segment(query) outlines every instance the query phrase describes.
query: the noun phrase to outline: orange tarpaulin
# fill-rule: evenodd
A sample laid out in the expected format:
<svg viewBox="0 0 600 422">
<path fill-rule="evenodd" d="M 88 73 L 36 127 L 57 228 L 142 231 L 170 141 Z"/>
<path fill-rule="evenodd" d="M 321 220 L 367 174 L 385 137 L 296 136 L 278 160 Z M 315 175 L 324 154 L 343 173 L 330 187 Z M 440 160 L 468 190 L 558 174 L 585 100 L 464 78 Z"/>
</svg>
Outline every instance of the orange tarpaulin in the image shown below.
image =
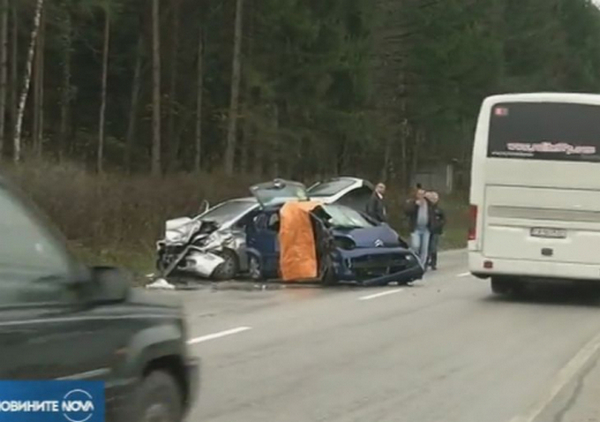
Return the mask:
<svg viewBox="0 0 600 422">
<path fill-rule="evenodd" d="M 321 204 L 318 202 L 310 201 L 294 202 L 287 202 L 280 210 L 280 227 L 279 234 L 280 256 L 279 264 L 282 279 L 287 282 L 314 279 L 318 277 L 318 265 L 315 240 L 310 215 L 309 213 Z"/>
</svg>

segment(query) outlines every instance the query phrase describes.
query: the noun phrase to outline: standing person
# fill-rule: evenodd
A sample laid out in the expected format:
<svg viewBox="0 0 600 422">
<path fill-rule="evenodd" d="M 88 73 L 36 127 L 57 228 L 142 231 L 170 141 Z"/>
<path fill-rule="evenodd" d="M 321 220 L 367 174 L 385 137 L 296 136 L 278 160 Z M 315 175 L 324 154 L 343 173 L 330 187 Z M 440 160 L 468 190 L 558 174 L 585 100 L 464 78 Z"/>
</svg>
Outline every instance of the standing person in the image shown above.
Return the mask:
<svg viewBox="0 0 600 422">
<path fill-rule="evenodd" d="M 431 234 L 429 246 L 429 264 L 432 270 L 437 270 L 437 262 L 439 241 L 446 223 L 446 217 L 444 211 L 439 205 L 439 196 L 437 192 L 433 191 L 426 195 L 431 205 L 432 221 Z"/>
<path fill-rule="evenodd" d="M 431 205 L 425 194 L 424 190 L 421 188 L 416 191 L 415 199 L 409 199 L 405 206 L 405 213 L 409 221 L 409 225 L 411 233 L 411 247 L 420 259 L 422 265 L 426 270 L 429 248 L 429 243 L 431 234 L 432 218 Z"/>
<path fill-rule="evenodd" d="M 387 215 L 386 208 L 384 202 L 384 198 L 386 187 L 384 183 L 378 183 L 367 205 L 367 214 L 376 221 L 380 223 L 383 223 L 387 221 Z"/>
</svg>

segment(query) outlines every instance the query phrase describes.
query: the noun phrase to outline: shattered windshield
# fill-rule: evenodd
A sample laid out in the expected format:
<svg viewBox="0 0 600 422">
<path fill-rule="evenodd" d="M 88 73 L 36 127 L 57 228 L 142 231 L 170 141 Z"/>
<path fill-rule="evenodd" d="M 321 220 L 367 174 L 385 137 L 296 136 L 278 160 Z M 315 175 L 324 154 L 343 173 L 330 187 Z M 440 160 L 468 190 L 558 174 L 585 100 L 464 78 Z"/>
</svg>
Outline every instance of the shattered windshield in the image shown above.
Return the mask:
<svg viewBox="0 0 600 422">
<path fill-rule="evenodd" d="M 375 226 L 358 212 L 351 208 L 345 206 L 335 205 L 327 205 L 322 207 L 331 218 L 330 218 L 329 222 L 332 226 L 342 228 L 369 228 Z"/>
<path fill-rule="evenodd" d="M 255 202 L 247 201 L 228 201 L 217 205 L 209 210 L 199 218 L 203 221 L 210 221 L 215 223 L 220 226 L 221 226 L 233 220 L 238 218 L 247 212 L 257 204 Z"/>
</svg>

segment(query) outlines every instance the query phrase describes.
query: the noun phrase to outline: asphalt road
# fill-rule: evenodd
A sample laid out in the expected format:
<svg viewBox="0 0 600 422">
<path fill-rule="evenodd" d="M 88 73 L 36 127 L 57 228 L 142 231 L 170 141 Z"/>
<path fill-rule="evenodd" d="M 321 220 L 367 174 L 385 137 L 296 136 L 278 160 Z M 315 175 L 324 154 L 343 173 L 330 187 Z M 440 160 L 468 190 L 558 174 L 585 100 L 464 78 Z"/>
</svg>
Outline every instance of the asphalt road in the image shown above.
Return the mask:
<svg viewBox="0 0 600 422">
<path fill-rule="evenodd" d="M 442 256 L 438 273 L 428 273 L 425 280 L 412 287 L 322 289 L 318 288 L 243 291 L 231 290 L 184 292 L 189 317 L 193 352 L 202 358 L 202 382 L 200 398 L 188 420 L 196 422 L 387 422 L 583 422 L 600 421 L 600 406 L 596 405 L 600 386 L 600 365 L 596 365 L 600 346 L 600 294 L 562 289 L 542 292 L 531 300 L 500 299 L 491 295 L 488 283 L 467 276 L 465 252 L 451 252 Z"/>
</svg>

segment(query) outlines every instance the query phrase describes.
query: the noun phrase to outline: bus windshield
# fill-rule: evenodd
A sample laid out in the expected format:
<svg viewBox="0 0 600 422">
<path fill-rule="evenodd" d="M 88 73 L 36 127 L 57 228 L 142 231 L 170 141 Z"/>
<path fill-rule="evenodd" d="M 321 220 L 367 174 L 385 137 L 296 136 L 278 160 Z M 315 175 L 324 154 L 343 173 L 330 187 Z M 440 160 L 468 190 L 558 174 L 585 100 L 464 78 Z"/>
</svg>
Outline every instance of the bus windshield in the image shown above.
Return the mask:
<svg viewBox="0 0 600 422">
<path fill-rule="evenodd" d="M 516 102 L 497 104 L 492 110 L 488 143 L 488 157 L 543 160 L 600 162 L 600 106 L 581 104 L 549 102 L 541 103 Z"/>
</svg>

